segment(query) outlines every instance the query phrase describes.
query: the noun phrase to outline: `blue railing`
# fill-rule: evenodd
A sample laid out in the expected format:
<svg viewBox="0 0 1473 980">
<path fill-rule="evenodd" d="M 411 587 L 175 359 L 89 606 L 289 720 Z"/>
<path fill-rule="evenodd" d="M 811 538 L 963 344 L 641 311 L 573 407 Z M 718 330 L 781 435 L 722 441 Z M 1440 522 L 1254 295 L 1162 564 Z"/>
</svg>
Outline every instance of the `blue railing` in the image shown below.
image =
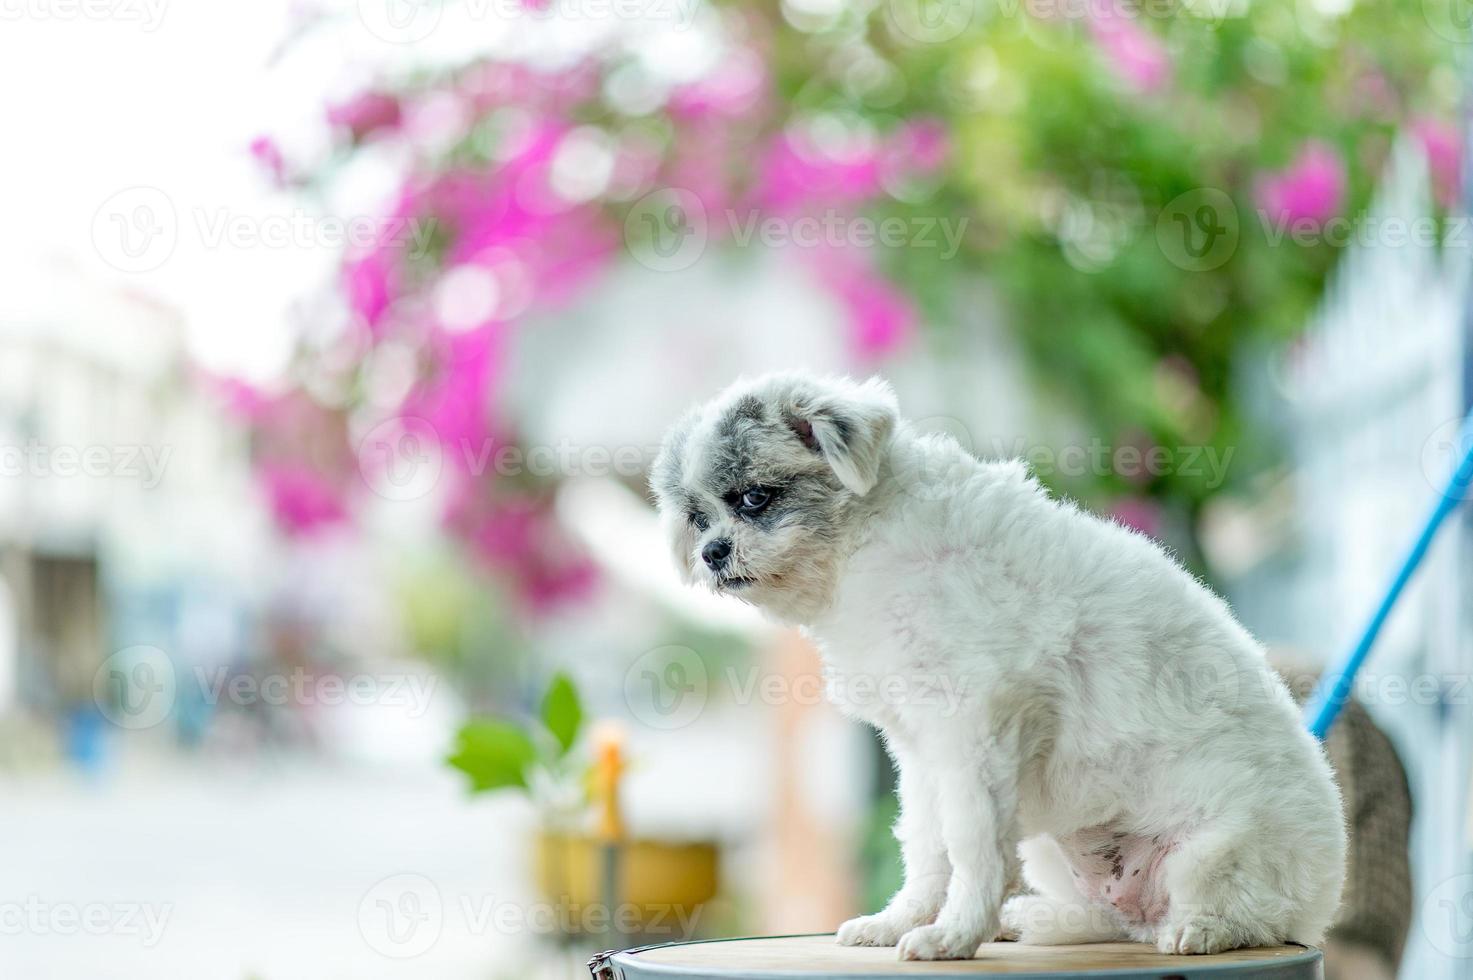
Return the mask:
<svg viewBox="0 0 1473 980">
<path fill-rule="evenodd" d="M 1423 559 L 1444 520 L 1466 496 L 1473 477 L 1473 413 L 1469 413 L 1459 430 L 1455 450 L 1463 454 L 1431 511 L 1418 537 L 1407 554 L 1356 644 L 1338 665 L 1324 674 L 1304 708 L 1309 729 L 1319 740 L 1325 737 L 1351 693 L 1356 675 L 1366 659 L 1376 638 L 1401 594 Z"/>
</svg>

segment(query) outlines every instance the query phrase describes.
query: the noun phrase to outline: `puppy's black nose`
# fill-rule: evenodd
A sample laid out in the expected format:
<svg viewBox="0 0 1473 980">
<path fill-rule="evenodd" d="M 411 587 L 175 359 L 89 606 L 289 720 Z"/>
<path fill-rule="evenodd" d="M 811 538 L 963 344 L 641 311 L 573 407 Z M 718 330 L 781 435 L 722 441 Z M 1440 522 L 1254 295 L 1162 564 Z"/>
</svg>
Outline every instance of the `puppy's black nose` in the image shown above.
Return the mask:
<svg viewBox="0 0 1473 980">
<path fill-rule="evenodd" d="M 731 543 L 726 539 L 716 539 L 709 542 L 703 547 L 702 556 L 705 563 L 713 570 L 719 569 L 725 562 L 731 551 Z"/>
</svg>

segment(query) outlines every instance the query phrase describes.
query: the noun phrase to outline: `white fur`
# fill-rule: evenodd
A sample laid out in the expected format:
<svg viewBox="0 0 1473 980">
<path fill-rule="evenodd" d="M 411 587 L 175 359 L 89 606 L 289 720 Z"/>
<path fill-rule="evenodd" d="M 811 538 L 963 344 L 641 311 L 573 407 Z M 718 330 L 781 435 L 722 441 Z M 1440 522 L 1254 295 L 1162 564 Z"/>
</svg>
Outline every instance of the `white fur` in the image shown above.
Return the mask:
<svg viewBox="0 0 1473 980">
<path fill-rule="evenodd" d="M 1049 497 L 1018 462 L 978 461 L 947 437 L 918 434 L 889 416 L 878 425 L 888 448 L 839 475 L 854 496 L 849 519 L 825 559 L 821 602 L 803 602 L 802 626 L 821 651 L 846 711 L 879 728 L 898 769 L 905 885 L 882 912 L 844 923 L 837 936 L 843 944 L 898 945 L 901 959 L 965 958 L 999 935 L 1041 944 L 1135 938 L 1169 953 L 1208 953 L 1243 945 L 1320 941 L 1339 904 L 1346 848 L 1340 800 L 1325 758 L 1257 644 L 1221 601 L 1148 538 Z M 1145 880 L 1163 896 L 1162 911 L 1147 922 L 1079 891 L 1065 849 L 1093 835 L 1143 847 Z M 860 391 L 853 383 L 807 379 L 811 387 L 839 400 Z M 743 597 L 780 615 L 794 607 L 760 587 Z M 1016 882 L 1020 856 L 1031 892 L 1003 901 Z M 742 382 L 737 392 L 766 392 L 775 381 Z M 926 696 L 944 687 L 957 701 Z"/>
</svg>

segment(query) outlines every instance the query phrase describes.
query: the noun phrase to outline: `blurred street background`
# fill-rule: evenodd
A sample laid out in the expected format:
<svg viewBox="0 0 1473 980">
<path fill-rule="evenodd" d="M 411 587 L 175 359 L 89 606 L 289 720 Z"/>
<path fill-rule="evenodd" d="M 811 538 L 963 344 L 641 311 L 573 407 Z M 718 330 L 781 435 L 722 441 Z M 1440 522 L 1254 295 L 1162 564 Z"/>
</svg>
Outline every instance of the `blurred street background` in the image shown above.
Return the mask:
<svg viewBox="0 0 1473 980">
<path fill-rule="evenodd" d="M 678 582 L 644 487 L 664 427 L 739 375 L 792 367 L 890 378 L 906 416 L 989 457 L 1023 457 L 1051 490 L 1158 539 L 1232 604 L 1301 693 L 1354 638 L 1456 458 L 1473 382 L 1465 153 L 1473 9 L 1461 0 L 262 0 L 0 0 L 0 130 L 6 141 L 0 197 L 0 970 L 6 977 L 578 977 L 598 950 L 699 937 L 826 931 L 883 903 L 898 882 L 891 770 L 875 737 L 825 705 L 821 663 L 800 637 Z M 1354 691 L 1379 754 L 1358 736 L 1333 747 L 1358 831 L 1355 913 L 1334 936 L 1334 977 L 1473 978 L 1473 627 L 1466 514 L 1441 535 Z"/>
</svg>

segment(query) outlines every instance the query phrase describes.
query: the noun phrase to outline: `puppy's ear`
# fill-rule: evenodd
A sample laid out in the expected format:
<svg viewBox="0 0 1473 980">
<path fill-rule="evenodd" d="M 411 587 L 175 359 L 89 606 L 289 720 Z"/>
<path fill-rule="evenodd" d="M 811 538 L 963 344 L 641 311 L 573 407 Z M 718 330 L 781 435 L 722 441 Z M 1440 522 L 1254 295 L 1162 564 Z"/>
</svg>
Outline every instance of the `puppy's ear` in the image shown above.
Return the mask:
<svg viewBox="0 0 1473 980">
<path fill-rule="evenodd" d="M 883 458 L 898 419 L 898 408 L 894 393 L 888 383 L 876 376 L 862 383 L 842 382 L 831 385 L 804 385 L 793 392 L 784 408 L 784 417 L 790 429 L 811 450 L 822 455 L 843 485 L 856 495 L 863 496 L 875 486 Z"/>
</svg>

